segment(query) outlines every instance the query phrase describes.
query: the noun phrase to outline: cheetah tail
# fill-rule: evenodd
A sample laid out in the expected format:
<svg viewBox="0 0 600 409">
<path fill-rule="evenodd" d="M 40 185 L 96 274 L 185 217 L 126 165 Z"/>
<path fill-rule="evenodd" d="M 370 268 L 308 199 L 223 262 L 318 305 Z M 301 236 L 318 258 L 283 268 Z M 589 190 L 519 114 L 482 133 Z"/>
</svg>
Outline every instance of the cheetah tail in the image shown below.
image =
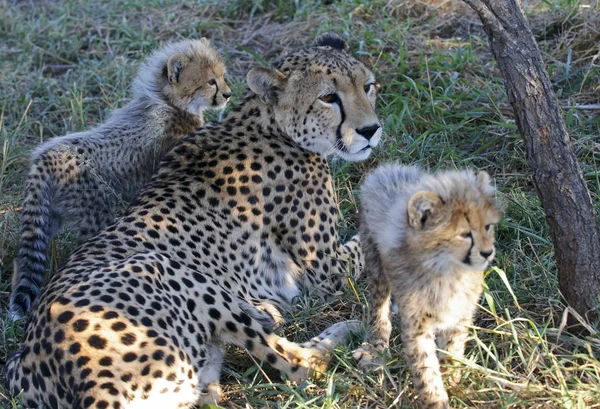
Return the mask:
<svg viewBox="0 0 600 409">
<path fill-rule="evenodd" d="M 24 185 L 24 194 L 23 207 L 20 213 L 20 239 L 17 260 L 18 267 L 13 274 L 13 285 L 9 305 L 9 315 L 13 321 L 21 318 L 28 314 L 32 306 L 39 296 L 43 284 L 47 261 L 46 251 L 53 234 L 52 227 L 51 202 L 53 183 L 49 174 L 40 171 L 33 165 Z"/>
<path fill-rule="evenodd" d="M 4 378 L 8 387 L 8 389 L 12 394 L 17 395 L 20 391 L 20 386 L 16 384 L 17 378 L 17 372 L 19 368 L 20 361 L 22 353 L 22 350 L 19 350 L 11 355 L 8 359 L 2 371 L 2 378 Z"/>
<path fill-rule="evenodd" d="M 19 269 L 18 268 L 18 264 L 17 260 L 14 260 L 13 263 L 13 273 L 11 283 L 11 288 L 16 288 L 16 287 L 18 280 L 18 273 Z"/>
</svg>

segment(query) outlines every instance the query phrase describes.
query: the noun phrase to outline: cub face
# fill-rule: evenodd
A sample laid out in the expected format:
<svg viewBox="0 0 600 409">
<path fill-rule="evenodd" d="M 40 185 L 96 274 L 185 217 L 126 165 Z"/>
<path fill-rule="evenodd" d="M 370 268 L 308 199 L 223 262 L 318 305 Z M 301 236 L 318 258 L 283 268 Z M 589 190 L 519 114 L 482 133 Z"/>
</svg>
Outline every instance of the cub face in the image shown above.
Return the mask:
<svg viewBox="0 0 600 409">
<path fill-rule="evenodd" d="M 278 125 L 301 146 L 306 149 L 324 155 L 334 155 L 350 161 L 365 160 L 381 139 L 382 131 L 381 125 L 375 111 L 377 84 L 373 73 L 360 62 L 347 53 L 347 45 L 338 35 L 329 33 L 318 37 L 313 47 L 292 52 L 274 64 L 274 68 L 257 68 L 250 71 L 247 76 L 248 85 L 263 101 L 272 106 Z"/>
<path fill-rule="evenodd" d="M 457 196 L 450 193 L 449 197 L 442 197 L 428 190 L 420 190 L 412 195 L 408 204 L 408 225 L 407 240 L 411 242 L 412 246 L 420 248 L 426 258 L 434 265 L 439 267 L 452 266 L 465 270 L 484 271 L 495 256 L 495 226 L 501 218 L 502 213 L 495 200 L 495 189 L 491 186 L 489 175 L 485 172 L 481 172 L 476 175 L 471 172 L 462 172 L 454 176 L 462 178 Z"/>
<path fill-rule="evenodd" d="M 213 49 L 209 47 L 208 40 L 204 39 L 196 41 L 191 53 L 176 53 L 169 58 L 165 69 L 167 80 L 162 90 L 169 100 L 171 104 L 194 115 L 198 115 L 204 109 L 221 109 L 226 105 L 231 95 L 231 91 L 224 78 L 226 71 L 225 66 Z"/>
</svg>

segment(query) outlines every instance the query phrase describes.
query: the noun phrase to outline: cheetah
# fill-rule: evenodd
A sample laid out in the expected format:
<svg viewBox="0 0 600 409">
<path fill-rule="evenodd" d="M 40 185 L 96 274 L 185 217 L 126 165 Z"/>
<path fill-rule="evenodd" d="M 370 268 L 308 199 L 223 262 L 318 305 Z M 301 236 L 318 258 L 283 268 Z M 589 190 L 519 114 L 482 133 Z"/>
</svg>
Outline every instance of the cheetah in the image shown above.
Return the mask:
<svg viewBox="0 0 600 409">
<path fill-rule="evenodd" d="M 354 239 L 349 246 L 341 244 L 337 228 L 338 211 L 327 156 L 331 155 L 349 160 L 366 159 L 381 138 L 381 124 L 375 111 L 376 81 L 371 71 L 349 54 L 345 41 L 336 34 L 323 34 L 309 47 L 291 52 L 274 63 L 271 68 L 254 68 L 247 74 L 248 94 L 220 123 L 210 123 L 189 135 L 166 156 L 147 188 L 121 217 L 74 252 L 47 285 L 29 320 L 23 347 L 9 359 L 4 372 L 11 393 L 21 393 L 24 404 L 35 408 L 40 402 L 51 408 L 184 408 L 202 402 L 219 400 L 219 374 L 223 343 L 245 348 L 250 354 L 276 368 L 294 382 L 326 370 L 330 349 L 360 327 L 360 321 L 339 322 L 306 344 L 295 344 L 273 333 L 274 322 L 292 308 L 295 298 L 303 291 L 325 298 L 340 290 L 346 276 L 346 263 L 356 259 L 358 250 Z"/>
<path fill-rule="evenodd" d="M 154 52 L 142 65 L 133 84 L 133 98 L 127 105 L 113 113 L 106 122 L 91 130 L 53 138 L 34 150 L 31 156 L 31 166 L 24 183 L 23 209 L 20 215 L 20 241 L 9 307 L 10 317 L 15 320 L 25 316 L 39 296 L 47 263 L 46 254 L 49 243 L 66 222 L 82 242 L 112 222 L 120 205 L 130 203 L 153 174 L 161 157 L 167 152 L 185 135 L 204 124 L 202 110 L 223 108 L 232 94 L 224 79 L 225 67 L 219 56 L 206 39 L 173 42 Z"/>
<path fill-rule="evenodd" d="M 389 165 L 381 167 L 368 176 L 361 188 L 360 223 L 361 241 L 364 258 L 364 273 L 369 281 L 368 294 L 370 309 L 368 319 L 369 333 L 368 342 L 355 352 L 354 356 L 364 368 L 377 362 L 374 351 L 383 352 L 388 346 L 392 327 L 390 320 L 390 301 L 392 295 L 397 304 L 401 321 L 401 336 L 404 351 L 413 375 L 414 383 L 424 408 L 449 408 L 448 396 L 444 388 L 436 351 L 435 336 L 441 349 L 449 352 L 442 359 L 463 357 L 467 335 L 482 291 L 484 272 L 494 256 L 494 227 L 499 221 L 502 213 L 495 198 L 495 191 L 486 172 L 460 171 L 441 171 L 432 175 L 412 166 Z M 460 379 L 460 371 L 454 371 L 450 380 L 455 383 Z"/>
</svg>

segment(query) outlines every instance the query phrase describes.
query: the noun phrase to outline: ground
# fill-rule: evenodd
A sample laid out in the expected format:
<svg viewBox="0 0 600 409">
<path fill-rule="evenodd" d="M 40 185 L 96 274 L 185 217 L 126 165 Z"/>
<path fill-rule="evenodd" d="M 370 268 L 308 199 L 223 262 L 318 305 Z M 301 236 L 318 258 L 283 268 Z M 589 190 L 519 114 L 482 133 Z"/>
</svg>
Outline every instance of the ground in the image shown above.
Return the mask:
<svg viewBox="0 0 600 409">
<path fill-rule="evenodd" d="M 306 44 L 323 31 L 337 31 L 348 40 L 353 51 L 375 72 L 380 83 L 379 111 L 387 132 L 381 147 L 364 163 L 333 163 L 345 235 L 356 231 L 357 209 L 355 194 L 365 173 L 380 163 L 394 160 L 435 169 L 470 166 L 485 169 L 496 179 L 507 213 L 499 228 L 497 266 L 487 272 L 486 289 L 467 350 L 464 375 L 458 387 L 449 390 L 454 407 L 499 408 L 600 408 L 600 337 L 571 335 L 564 326 L 568 313 L 559 293 L 548 227 L 534 188 L 522 145 L 497 67 L 488 49 L 487 41 L 477 17 L 459 0 L 352 0 L 348 1 L 210 0 L 200 2 L 165 0 L 114 0 L 0 1 L 0 264 L 0 367 L 20 343 L 22 331 L 6 319 L 12 262 L 16 251 L 21 182 L 31 148 L 52 136 L 90 128 L 128 100 L 128 88 L 140 59 L 161 42 L 176 38 L 208 37 L 222 51 L 228 65 L 236 101 L 245 90 L 243 78 L 248 69 L 278 57 L 283 51 Z M 600 207 L 600 174 L 597 169 L 600 138 L 600 32 L 600 2 L 576 0 L 523 1 L 562 108 L 595 207 Z M 339 349 L 335 364 L 323 380 L 293 386 L 257 366 L 243 351 L 231 350 L 223 379 L 226 393 L 223 407 L 356 408 L 410 407 L 413 389 L 398 337 L 392 341 L 393 358 L 383 374 L 359 372 L 348 350 Z M 327 307 L 311 299 L 299 299 L 298 314 L 283 330 L 292 339 L 304 341 L 329 324 L 348 316 L 365 317 L 364 283 L 359 281 Z M 67 232 L 57 239 L 51 255 L 54 265 L 60 264 L 74 245 Z M 0 385 L 0 404 L 12 409 L 20 407 Z M 578 317 L 592 331 L 598 332 L 600 325 Z"/>
</svg>

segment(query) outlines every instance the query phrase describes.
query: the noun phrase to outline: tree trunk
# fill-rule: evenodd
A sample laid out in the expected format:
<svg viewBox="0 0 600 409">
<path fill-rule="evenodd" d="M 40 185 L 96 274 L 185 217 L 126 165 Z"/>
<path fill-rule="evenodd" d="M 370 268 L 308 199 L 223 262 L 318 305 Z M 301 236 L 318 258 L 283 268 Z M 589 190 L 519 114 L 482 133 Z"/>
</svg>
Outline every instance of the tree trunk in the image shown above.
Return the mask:
<svg viewBox="0 0 600 409">
<path fill-rule="evenodd" d="M 567 302 L 579 313 L 591 319 L 597 318 L 600 299 L 600 235 L 591 199 L 575 156 L 560 108 L 548 77 L 538 48 L 518 0 L 464 0 L 479 15 L 489 39 L 492 52 L 496 59 L 503 76 L 508 97 L 514 111 L 518 127 L 525 143 L 527 160 L 533 172 L 534 182 L 549 224 L 557 263 L 560 289 Z"/>
</svg>

